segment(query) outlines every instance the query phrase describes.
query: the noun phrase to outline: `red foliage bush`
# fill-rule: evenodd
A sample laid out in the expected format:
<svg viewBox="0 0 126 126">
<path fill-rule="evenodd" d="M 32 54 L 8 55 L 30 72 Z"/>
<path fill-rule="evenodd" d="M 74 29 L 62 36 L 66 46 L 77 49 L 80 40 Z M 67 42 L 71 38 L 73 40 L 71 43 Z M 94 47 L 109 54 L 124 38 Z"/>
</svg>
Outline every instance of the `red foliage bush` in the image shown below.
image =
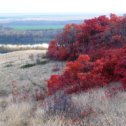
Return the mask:
<svg viewBox="0 0 126 126">
<path fill-rule="evenodd" d="M 80 55 L 77 60 L 68 62 L 67 63 L 64 69 L 64 71 L 62 75 L 53 75 L 48 82 L 48 88 L 49 94 L 53 94 L 54 93 L 58 90 L 63 90 L 68 93 L 72 93 L 79 92 L 95 87 L 102 87 L 108 85 L 109 83 L 119 81 L 123 83 L 123 87 L 125 90 L 126 86 L 126 72 L 125 74 L 126 68 L 126 48 L 121 48 L 123 49 L 117 49 L 109 50 L 104 53 L 105 56 L 102 58 L 98 59 L 95 61 L 91 61 L 89 56 L 87 55 Z"/>
<path fill-rule="evenodd" d="M 102 16 L 100 16 L 96 18 L 86 20 L 82 23 L 78 25 L 76 24 L 69 24 L 65 26 L 62 33 L 57 36 L 55 40 L 51 42 L 48 51 L 48 56 L 51 58 L 59 60 L 74 60 L 81 54 L 88 54 L 91 56 L 95 50 L 96 53 L 100 49 L 104 50 L 114 48 L 120 48 L 125 44 L 126 40 L 126 18 L 124 17 L 119 17 L 113 14 L 111 14 L 110 17 Z"/>
<path fill-rule="evenodd" d="M 62 33 L 53 41 L 50 44 L 48 52 L 48 56 L 57 60 L 76 60 L 67 62 L 62 75 L 52 75 L 48 82 L 48 90 L 49 94 L 53 94 L 54 93 L 58 90 L 63 90 L 67 93 L 72 93 L 84 91 L 91 88 L 96 87 L 102 87 L 108 85 L 109 83 L 118 81 L 122 82 L 122 85 L 125 90 L 126 88 L 126 49 L 125 45 L 126 41 L 126 18 L 122 17 L 119 17 L 111 13 L 110 18 L 103 16 L 83 21 L 85 22 L 79 25 L 72 24 L 65 27 L 63 33 Z"/>
</svg>

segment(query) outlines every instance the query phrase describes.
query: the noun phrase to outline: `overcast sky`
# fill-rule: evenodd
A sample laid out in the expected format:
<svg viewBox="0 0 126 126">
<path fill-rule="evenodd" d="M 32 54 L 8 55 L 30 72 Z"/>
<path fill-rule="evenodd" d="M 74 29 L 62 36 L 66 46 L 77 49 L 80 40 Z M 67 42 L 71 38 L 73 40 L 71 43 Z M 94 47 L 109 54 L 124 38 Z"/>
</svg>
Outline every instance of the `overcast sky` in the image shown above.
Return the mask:
<svg viewBox="0 0 126 126">
<path fill-rule="evenodd" d="M 126 13 L 126 0 L 0 0 L 0 13 L 117 13 L 115 14 L 122 13 Z"/>
</svg>

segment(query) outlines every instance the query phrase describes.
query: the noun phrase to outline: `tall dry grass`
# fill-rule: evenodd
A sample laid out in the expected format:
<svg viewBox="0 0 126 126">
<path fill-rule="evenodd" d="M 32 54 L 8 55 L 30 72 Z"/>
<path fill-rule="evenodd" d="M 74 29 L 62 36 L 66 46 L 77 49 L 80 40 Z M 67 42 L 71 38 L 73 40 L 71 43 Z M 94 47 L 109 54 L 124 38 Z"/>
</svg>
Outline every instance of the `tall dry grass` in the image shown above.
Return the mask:
<svg viewBox="0 0 126 126">
<path fill-rule="evenodd" d="M 73 106 L 66 106 L 69 107 L 74 107 L 72 108 L 66 110 L 68 111 L 53 114 L 49 114 L 49 112 L 47 112 L 47 108 L 44 107 L 43 104 L 46 101 L 38 102 L 32 101 L 28 101 L 17 103 L 19 102 L 13 102 L 13 100 L 11 96 L 7 97 L 1 97 L 0 100 L 0 126 L 125 126 L 126 122 L 126 93 L 124 92 L 117 92 L 114 96 L 110 97 L 109 98 L 106 94 L 106 90 L 105 88 L 103 89 L 99 89 L 91 90 L 87 92 L 79 94 L 75 94 L 71 96 L 71 98 L 70 102 Z M 56 109 L 54 104 L 53 103 L 52 109 Z M 48 104 L 50 104 L 49 101 Z M 73 114 L 73 116 L 70 115 Z M 77 112 L 77 117 L 76 115 Z"/>
</svg>

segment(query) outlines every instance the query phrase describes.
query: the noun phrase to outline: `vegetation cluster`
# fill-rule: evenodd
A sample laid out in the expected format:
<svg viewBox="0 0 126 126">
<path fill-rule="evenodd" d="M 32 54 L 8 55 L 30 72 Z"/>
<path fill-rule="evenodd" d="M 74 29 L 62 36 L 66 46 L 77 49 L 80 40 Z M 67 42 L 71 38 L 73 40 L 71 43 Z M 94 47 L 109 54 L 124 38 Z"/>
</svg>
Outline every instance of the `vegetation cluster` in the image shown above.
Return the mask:
<svg viewBox="0 0 126 126">
<path fill-rule="evenodd" d="M 67 94 L 72 93 L 84 91 L 93 88 L 108 86 L 110 83 L 115 82 L 119 82 L 120 84 L 119 90 L 123 90 L 126 89 L 126 72 L 125 74 L 126 68 L 126 17 L 124 16 L 120 17 L 114 14 L 111 14 L 110 17 L 102 16 L 97 17 L 92 19 L 86 20 L 82 23 L 78 25 L 76 24 L 70 24 L 66 25 L 62 33 L 57 36 L 56 39 L 51 42 L 49 46 L 48 52 L 48 56 L 53 59 L 58 60 L 66 60 L 68 61 L 66 65 L 62 74 L 60 75 L 52 75 L 50 79 L 48 81 L 48 92 L 49 94 L 53 94 L 59 90 L 64 90 Z"/>
</svg>

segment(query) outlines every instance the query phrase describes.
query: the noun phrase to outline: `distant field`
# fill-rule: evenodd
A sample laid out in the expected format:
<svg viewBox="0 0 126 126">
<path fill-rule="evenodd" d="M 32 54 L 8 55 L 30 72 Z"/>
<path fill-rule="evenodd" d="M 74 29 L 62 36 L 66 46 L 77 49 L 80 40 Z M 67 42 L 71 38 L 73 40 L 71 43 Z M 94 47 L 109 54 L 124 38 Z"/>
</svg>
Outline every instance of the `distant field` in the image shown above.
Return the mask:
<svg viewBox="0 0 126 126">
<path fill-rule="evenodd" d="M 12 28 L 16 30 L 41 30 L 48 29 L 46 30 L 51 29 L 61 29 L 65 26 L 63 25 L 39 25 L 41 26 L 37 25 L 33 25 L 27 26 L 29 25 L 22 25 L 24 26 L 20 25 L 12 25 L 14 26 L 9 26 Z"/>
</svg>

